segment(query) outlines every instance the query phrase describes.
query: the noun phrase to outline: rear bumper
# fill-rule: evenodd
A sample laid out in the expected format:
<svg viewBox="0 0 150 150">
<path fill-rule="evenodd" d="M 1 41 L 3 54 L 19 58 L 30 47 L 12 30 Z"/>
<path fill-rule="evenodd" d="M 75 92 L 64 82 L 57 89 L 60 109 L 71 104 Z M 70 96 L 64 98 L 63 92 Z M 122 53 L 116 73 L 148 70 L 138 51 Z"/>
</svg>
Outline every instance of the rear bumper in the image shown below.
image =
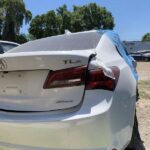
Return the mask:
<svg viewBox="0 0 150 150">
<path fill-rule="evenodd" d="M 20 146 L 12 144 L 5 143 L 1 143 L 0 142 L 1 146 L 0 148 L 6 150 L 68 150 L 66 149 L 57 149 L 51 148 L 53 149 L 49 148 L 44 148 L 34 147 Z M 93 149 L 68 149 L 71 150 L 113 150 L 111 149 L 105 148 L 101 148 L 95 149 L 91 148 Z"/>
<path fill-rule="evenodd" d="M 106 146 L 106 142 L 108 146 L 111 143 L 109 135 L 109 130 L 106 124 L 107 123 L 105 113 L 104 115 L 87 118 L 76 120 L 67 121 L 59 122 L 56 121 L 52 122 L 45 122 L 23 123 L 9 123 L 11 122 L 5 123 L 0 123 L 0 130 L 1 128 L 0 137 L 0 147 L 3 146 L 10 148 L 19 149 L 31 150 L 35 149 L 37 150 L 37 148 L 41 150 L 45 149 L 60 150 L 74 149 L 76 150 L 80 149 L 87 150 L 87 149 L 91 150 Z M 109 150 L 108 147 L 107 150 Z"/>
<path fill-rule="evenodd" d="M 112 150 L 114 147 L 118 150 L 122 150 L 129 142 L 131 136 L 132 130 L 132 125 L 128 124 L 127 120 L 121 122 L 120 120 L 123 115 L 117 116 L 118 121 L 116 118 L 112 118 L 115 114 L 116 108 L 113 108 L 113 100 L 112 93 L 107 92 L 104 99 L 101 93 L 105 94 L 100 92 L 99 91 L 100 97 L 97 97 L 97 100 L 94 100 L 91 94 L 86 93 L 86 96 L 82 106 L 79 110 L 73 113 L 69 113 L 65 115 L 60 114 L 56 115 L 43 114 L 42 116 L 36 115 L 13 115 L 8 115 L 4 113 L 0 113 L 0 148 L 4 148 L 6 150 L 51 150 Z"/>
<path fill-rule="evenodd" d="M 108 128 L 106 124 L 107 120 L 105 115 L 100 116 L 102 117 L 97 116 L 79 120 L 66 121 L 62 122 L 50 122 L 20 123 L 0 123 L 0 147 L 4 147 L 10 149 L 19 149 L 19 150 L 23 149 L 32 150 L 34 149 L 39 150 L 37 149 L 44 150 L 50 149 L 57 150 L 63 150 L 67 149 L 72 150 L 70 149 L 76 150 L 81 149 L 79 150 L 90 149 L 99 149 L 109 145 L 110 145 L 111 141 L 110 142 L 109 132 Z M 110 150 L 105 148 L 101 150 Z"/>
</svg>

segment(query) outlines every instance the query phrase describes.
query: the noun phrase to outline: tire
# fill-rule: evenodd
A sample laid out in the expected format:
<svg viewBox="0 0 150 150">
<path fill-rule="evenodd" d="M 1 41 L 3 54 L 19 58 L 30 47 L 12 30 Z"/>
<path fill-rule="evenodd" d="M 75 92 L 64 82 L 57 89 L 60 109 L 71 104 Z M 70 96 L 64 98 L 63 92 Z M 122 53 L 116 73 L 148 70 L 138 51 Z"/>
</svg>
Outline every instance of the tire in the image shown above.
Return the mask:
<svg viewBox="0 0 150 150">
<path fill-rule="evenodd" d="M 124 150 L 145 150 L 145 148 L 143 144 L 143 141 L 141 139 L 138 127 L 138 122 L 136 114 L 135 115 L 133 130 L 131 141 L 127 148 Z"/>
</svg>

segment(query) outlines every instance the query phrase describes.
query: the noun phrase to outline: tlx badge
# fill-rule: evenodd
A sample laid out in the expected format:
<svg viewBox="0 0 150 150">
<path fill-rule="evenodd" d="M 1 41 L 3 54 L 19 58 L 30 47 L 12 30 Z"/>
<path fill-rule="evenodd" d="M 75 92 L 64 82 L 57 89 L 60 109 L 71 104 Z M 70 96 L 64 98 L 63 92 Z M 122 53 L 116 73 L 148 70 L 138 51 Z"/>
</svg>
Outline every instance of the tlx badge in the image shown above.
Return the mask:
<svg viewBox="0 0 150 150">
<path fill-rule="evenodd" d="M 5 60 L 1 59 L 0 60 L 0 70 L 4 70 L 7 69 L 7 64 Z"/>
<path fill-rule="evenodd" d="M 81 60 L 73 60 L 69 59 L 67 60 L 63 60 L 64 64 L 74 64 L 81 63 Z"/>
</svg>

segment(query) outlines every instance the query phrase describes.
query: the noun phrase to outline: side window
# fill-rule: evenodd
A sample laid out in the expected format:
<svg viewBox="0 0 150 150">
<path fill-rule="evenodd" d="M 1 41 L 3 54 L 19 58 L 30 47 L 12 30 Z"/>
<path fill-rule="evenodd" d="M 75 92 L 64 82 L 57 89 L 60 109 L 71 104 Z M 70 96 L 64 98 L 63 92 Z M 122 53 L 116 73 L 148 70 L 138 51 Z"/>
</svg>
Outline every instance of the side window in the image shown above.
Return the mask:
<svg viewBox="0 0 150 150">
<path fill-rule="evenodd" d="M 17 47 L 18 45 L 6 43 L 1 43 L 1 45 L 3 49 L 3 51 L 4 53 L 13 48 Z"/>
</svg>

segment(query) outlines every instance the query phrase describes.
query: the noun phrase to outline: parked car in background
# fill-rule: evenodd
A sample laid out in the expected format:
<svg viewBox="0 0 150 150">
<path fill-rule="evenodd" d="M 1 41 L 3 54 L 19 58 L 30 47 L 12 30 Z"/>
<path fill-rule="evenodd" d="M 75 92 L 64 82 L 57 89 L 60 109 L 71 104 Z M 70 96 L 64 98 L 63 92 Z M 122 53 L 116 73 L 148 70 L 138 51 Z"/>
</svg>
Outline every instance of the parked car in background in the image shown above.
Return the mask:
<svg viewBox="0 0 150 150">
<path fill-rule="evenodd" d="M 0 81 L 1 79 L 0 90 L 0 148 L 4 149 L 45 150 L 124 150 L 125 148 L 135 150 L 142 150 L 142 142 L 139 134 L 136 115 L 137 87 L 137 81 L 138 77 L 133 65 L 133 61 L 125 51 L 123 46 L 117 34 L 111 31 L 92 30 L 84 32 L 74 33 L 67 32 L 66 34 L 62 35 L 45 38 L 29 42 L 13 49 L 0 56 Z"/>
<path fill-rule="evenodd" d="M 20 44 L 12 42 L 6 41 L 4 41 L 0 40 L 0 54 L 2 54 L 10 50 L 11 49 L 16 47 L 20 45 Z"/>
<path fill-rule="evenodd" d="M 143 51 L 139 51 L 132 53 L 129 54 L 137 61 L 150 61 L 150 50 L 141 50 Z"/>
</svg>

